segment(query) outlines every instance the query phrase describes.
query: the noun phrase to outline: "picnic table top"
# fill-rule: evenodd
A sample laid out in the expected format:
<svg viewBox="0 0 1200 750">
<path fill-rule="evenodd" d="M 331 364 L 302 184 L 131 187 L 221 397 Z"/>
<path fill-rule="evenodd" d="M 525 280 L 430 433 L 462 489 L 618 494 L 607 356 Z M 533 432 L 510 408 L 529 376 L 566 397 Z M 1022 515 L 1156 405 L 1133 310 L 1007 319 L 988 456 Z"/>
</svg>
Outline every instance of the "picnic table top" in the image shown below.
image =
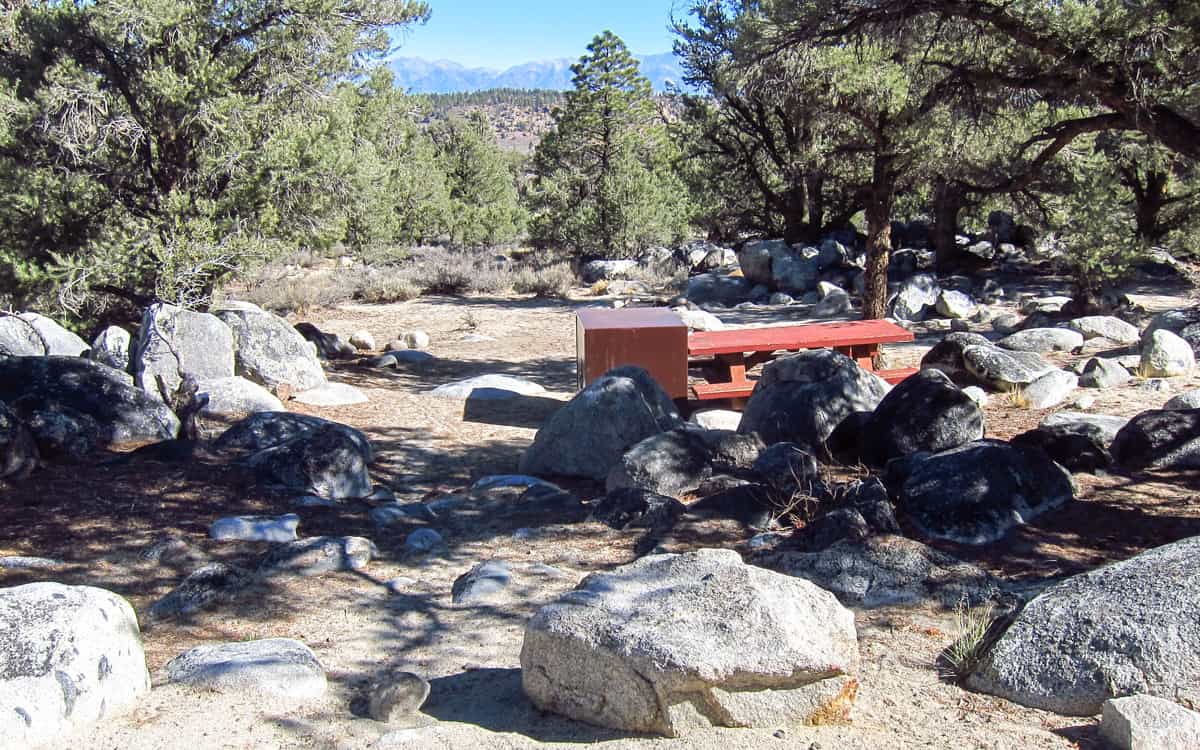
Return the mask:
<svg viewBox="0 0 1200 750">
<path fill-rule="evenodd" d="M 688 336 L 688 355 L 711 355 L 758 351 L 825 348 L 914 341 L 914 334 L 903 328 L 886 320 L 864 320 L 767 327 L 757 327 L 693 333 Z"/>
</svg>

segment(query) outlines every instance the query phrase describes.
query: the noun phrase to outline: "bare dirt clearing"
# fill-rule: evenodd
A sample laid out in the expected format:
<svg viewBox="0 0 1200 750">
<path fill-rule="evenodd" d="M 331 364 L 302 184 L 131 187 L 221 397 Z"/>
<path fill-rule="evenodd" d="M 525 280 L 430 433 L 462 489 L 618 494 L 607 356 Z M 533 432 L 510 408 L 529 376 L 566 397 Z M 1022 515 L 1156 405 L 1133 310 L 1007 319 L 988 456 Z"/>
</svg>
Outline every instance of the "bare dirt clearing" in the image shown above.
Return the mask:
<svg viewBox="0 0 1200 750">
<path fill-rule="evenodd" d="M 312 646 L 331 677 L 328 695 L 298 711 L 159 685 L 134 714 L 107 722 L 60 747 L 191 748 L 531 747 L 588 742 L 612 747 L 811 748 L 1099 748 L 1095 722 L 1053 715 L 962 690 L 939 677 L 934 661 L 953 638 L 953 614 L 931 605 L 857 611 L 863 661 L 853 726 L 709 731 L 679 741 L 622 736 L 536 711 L 521 692 L 518 659 L 525 622 L 539 606 L 574 586 L 583 575 L 630 561 L 636 536 L 589 522 L 562 526 L 556 520 L 476 507 L 468 500 L 435 523 L 448 547 L 427 556 L 407 553 L 402 541 L 415 525 L 372 526 L 367 502 L 300 510 L 302 535 L 360 535 L 373 539 L 381 553 L 363 572 L 275 579 L 191 620 L 152 626 L 143 635 L 152 673 L 184 649 L 206 641 L 292 636 Z M 370 402 L 340 409 L 290 406 L 365 430 L 378 448 L 373 479 L 414 500 L 459 492 L 484 475 L 512 472 L 543 419 L 575 392 L 573 303 L 527 299 L 426 298 L 389 306 L 348 305 L 311 317 L 322 329 L 345 335 L 367 328 L 380 342 L 417 327 L 430 333 L 435 361 L 385 370 L 350 364 L 330 366 L 330 379 L 357 385 Z M 207 558 L 237 563 L 260 556 L 266 545 L 209 541 L 208 524 L 219 516 L 291 512 L 290 498 L 259 489 L 238 469 L 204 463 L 114 462 L 106 458 L 79 464 L 50 464 L 29 479 L 3 487 L 0 555 L 39 555 L 64 561 L 56 570 L 0 570 L 0 586 L 45 579 L 102 586 L 129 598 L 141 615 L 193 568 L 148 561 L 142 552 L 165 533 L 182 537 Z M 1130 556 L 1141 550 L 1200 533 L 1200 478 L 1150 473 L 1136 477 L 1076 475 L 1082 501 L 1044 516 L 998 543 L 975 549 L 941 543 L 940 548 L 1006 577 L 1034 583 Z M 395 665 L 422 674 L 434 687 L 416 728 L 400 731 L 353 713 L 369 679 Z M 545 395 L 487 402 L 436 398 L 426 392 L 441 383 L 489 373 L 521 376 L 546 387 Z M 451 582 L 476 562 L 501 558 L 513 567 L 515 585 L 494 606 L 461 606 L 450 603 Z M 1098 392 L 1093 412 L 1132 415 L 1200 383 L 1195 376 L 1168 380 L 1165 392 L 1138 385 Z M 1007 438 L 1034 426 L 1045 415 L 995 395 L 986 410 L 989 436 Z M 718 525 L 697 536 L 697 543 L 735 547 L 751 534 L 735 525 Z M 922 336 L 917 345 L 892 352 L 899 365 L 913 363 L 936 336 Z M 724 316 L 729 323 L 767 322 L 767 310 Z M 569 487 L 587 501 L 603 492 L 601 486 L 580 482 Z"/>
</svg>

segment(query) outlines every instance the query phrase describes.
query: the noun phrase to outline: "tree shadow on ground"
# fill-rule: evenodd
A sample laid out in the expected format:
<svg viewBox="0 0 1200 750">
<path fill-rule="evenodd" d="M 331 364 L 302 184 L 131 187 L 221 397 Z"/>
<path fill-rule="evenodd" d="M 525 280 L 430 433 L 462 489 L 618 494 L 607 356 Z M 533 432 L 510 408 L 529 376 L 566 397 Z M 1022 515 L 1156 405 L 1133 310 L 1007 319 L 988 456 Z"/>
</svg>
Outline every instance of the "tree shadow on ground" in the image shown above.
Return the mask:
<svg viewBox="0 0 1200 750">
<path fill-rule="evenodd" d="M 522 378 L 552 391 L 573 392 L 576 384 L 576 365 L 574 357 L 562 356 L 520 360 L 436 358 L 422 363 L 400 363 L 394 368 L 375 368 L 355 362 L 337 362 L 326 365 L 330 372 L 337 373 L 337 379 L 357 387 L 400 388 L 423 394 L 441 385 L 487 374 L 496 374 Z"/>
<path fill-rule="evenodd" d="M 422 711 L 440 721 L 472 724 L 496 733 L 518 733 L 540 742 L 583 742 L 590 743 L 646 736 L 592 726 L 538 710 L 524 693 L 521 682 L 521 670 L 516 668 L 506 669 L 487 668 L 471 670 L 431 680 L 431 695 Z"/>
</svg>

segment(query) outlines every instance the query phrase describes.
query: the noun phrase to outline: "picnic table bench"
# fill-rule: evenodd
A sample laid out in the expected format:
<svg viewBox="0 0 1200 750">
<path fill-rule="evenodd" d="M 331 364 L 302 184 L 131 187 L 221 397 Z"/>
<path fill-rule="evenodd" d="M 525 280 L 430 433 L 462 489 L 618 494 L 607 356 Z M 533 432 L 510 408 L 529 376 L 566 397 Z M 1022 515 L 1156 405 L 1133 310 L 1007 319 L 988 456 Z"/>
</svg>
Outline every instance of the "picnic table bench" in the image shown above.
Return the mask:
<svg viewBox="0 0 1200 750">
<path fill-rule="evenodd" d="M 741 328 L 691 334 L 676 312 L 665 308 L 627 308 L 623 309 L 584 309 L 577 312 L 577 363 L 578 387 L 582 388 L 614 367 L 629 364 L 645 368 L 674 400 L 744 399 L 752 393 L 756 381 L 746 376 L 749 370 L 776 357 L 779 353 L 820 348 L 836 349 L 886 380 L 896 383 L 916 370 L 875 370 L 875 359 L 881 344 L 913 341 L 913 335 L 902 327 L 882 320 L 834 322 L 767 327 Z M 706 383 L 689 384 L 689 367 L 702 366 L 710 373 Z"/>
<path fill-rule="evenodd" d="M 866 320 L 724 330 L 688 334 L 687 347 L 689 359 L 712 356 L 720 379 L 690 386 L 695 398 L 701 400 L 746 398 L 752 393 L 756 381 L 749 379 L 746 373 L 753 367 L 773 359 L 778 353 L 821 348 L 831 348 L 844 354 L 866 369 L 894 384 L 914 373 L 916 369 L 875 370 L 875 360 L 881 344 L 914 341 L 914 334 L 899 326 L 884 320 Z"/>
</svg>

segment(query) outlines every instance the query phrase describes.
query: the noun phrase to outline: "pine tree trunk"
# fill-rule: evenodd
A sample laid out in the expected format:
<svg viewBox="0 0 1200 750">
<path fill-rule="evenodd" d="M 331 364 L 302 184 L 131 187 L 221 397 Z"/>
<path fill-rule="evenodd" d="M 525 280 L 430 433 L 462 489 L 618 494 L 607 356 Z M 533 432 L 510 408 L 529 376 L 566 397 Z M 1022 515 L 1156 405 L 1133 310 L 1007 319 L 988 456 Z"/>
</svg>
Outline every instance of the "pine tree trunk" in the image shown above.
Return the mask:
<svg viewBox="0 0 1200 750">
<path fill-rule="evenodd" d="M 785 204 L 784 225 L 784 240 L 790 244 L 801 242 L 806 240 L 805 216 L 807 204 L 806 191 L 803 183 L 797 179 L 784 195 Z"/>
<path fill-rule="evenodd" d="M 965 196 L 962 189 L 940 181 L 935 187 L 934 196 L 934 210 L 933 243 L 936 254 L 936 265 L 939 270 L 944 271 L 952 267 L 958 256 L 958 248 L 956 240 L 958 217 L 964 206 Z"/>
<path fill-rule="evenodd" d="M 891 249 L 891 207 L 894 191 L 894 180 L 891 169 L 894 157 L 887 153 L 886 143 L 879 143 L 877 147 L 874 163 L 872 184 L 866 208 L 867 234 L 864 303 L 863 319 L 881 319 L 886 316 L 887 298 L 887 274 Z"/>
</svg>

